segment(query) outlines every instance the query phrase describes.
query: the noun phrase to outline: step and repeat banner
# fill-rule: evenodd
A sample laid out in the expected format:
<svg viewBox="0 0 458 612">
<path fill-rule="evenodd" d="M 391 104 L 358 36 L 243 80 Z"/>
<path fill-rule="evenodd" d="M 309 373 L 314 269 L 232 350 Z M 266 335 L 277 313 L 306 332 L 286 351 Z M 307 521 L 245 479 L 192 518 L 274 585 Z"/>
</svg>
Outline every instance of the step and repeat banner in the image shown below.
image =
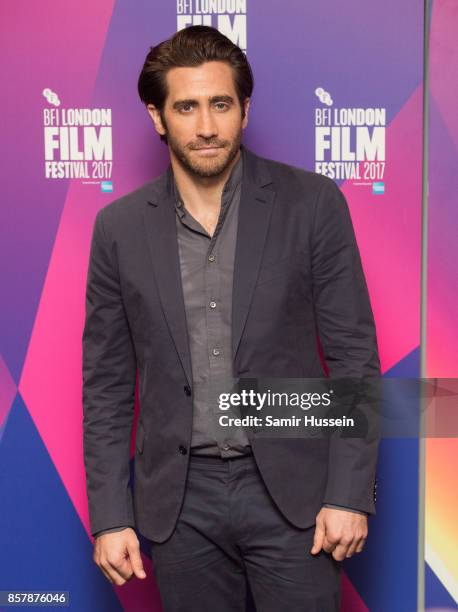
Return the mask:
<svg viewBox="0 0 458 612">
<path fill-rule="evenodd" d="M 456 322 L 458 309 L 458 214 L 456 190 L 456 174 L 458 166 L 458 3 L 453 0 L 443 0 L 433 2 L 431 13 L 429 67 L 429 168 L 429 212 L 428 216 L 427 303 L 426 376 L 431 377 L 458 378 L 458 327 Z M 425 441 L 425 605 L 438 609 L 456 610 L 458 599 L 458 523 L 456 519 L 458 498 L 458 442 L 456 437 L 430 438 Z"/>
<path fill-rule="evenodd" d="M 3 147 L 0 257 L 3 293 L 0 324 L 0 489 L 2 493 L 0 536 L 2 547 L 0 590 L 69 590 L 72 610 L 160 610 L 160 599 L 152 574 L 147 540 L 141 539 L 143 559 L 149 579 L 113 588 L 93 562 L 82 453 L 81 340 L 84 321 L 85 287 L 90 241 L 95 215 L 101 207 L 158 175 L 168 164 L 168 149 L 159 139 L 137 93 L 137 78 L 149 48 L 190 24 L 213 25 L 244 49 L 253 69 L 255 85 L 244 143 L 259 155 L 325 174 L 340 184 L 349 204 L 372 302 L 384 377 L 417 377 L 420 373 L 420 321 L 424 4 L 415 0 L 372 2 L 352 0 L 344 5 L 337 0 L 264 2 L 260 0 L 100 0 L 20 2 L 2 4 L 2 75 L 5 88 L 1 103 Z M 416 609 L 417 588 L 419 481 L 419 441 L 411 439 L 382 440 L 378 473 L 377 516 L 369 519 L 369 538 L 364 551 L 343 563 L 343 611 L 409 612 Z M 456 356 L 452 311 L 446 312 L 449 286 L 456 282 L 456 263 L 443 267 L 444 234 L 452 240 L 451 219 L 455 219 L 452 160 L 456 161 L 457 127 L 451 83 L 454 77 L 440 72 L 444 49 L 438 41 L 445 30 L 456 57 L 457 49 L 450 23 L 457 13 L 453 2 L 438 2 L 433 8 L 438 79 L 431 79 L 432 169 L 437 165 L 443 172 L 431 186 L 432 207 L 438 216 L 429 263 L 438 284 L 430 283 L 430 376 L 443 376 L 450 357 Z M 457 529 L 451 513 L 445 516 L 437 491 L 451 479 L 451 473 L 432 477 L 428 527 L 427 580 L 431 606 L 452 606 L 457 583 L 456 560 L 442 537 Z M 439 445 L 429 450 L 432 471 L 457 456 L 456 448 Z M 452 506 L 457 486 L 446 502 Z"/>
</svg>

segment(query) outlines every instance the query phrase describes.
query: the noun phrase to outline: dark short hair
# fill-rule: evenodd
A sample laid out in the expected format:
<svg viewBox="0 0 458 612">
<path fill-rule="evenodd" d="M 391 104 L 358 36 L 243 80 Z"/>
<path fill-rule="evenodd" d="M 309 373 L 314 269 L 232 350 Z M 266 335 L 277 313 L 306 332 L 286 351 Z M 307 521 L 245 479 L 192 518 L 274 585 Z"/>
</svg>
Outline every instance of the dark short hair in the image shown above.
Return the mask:
<svg viewBox="0 0 458 612">
<path fill-rule="evenodd" d="M 228 63 L 233 69 L 235 89 L 242 109 L 242 119 L 244 115 L 244 100 L 252 94 L 254 82 L 252 70 L 244 52 L 226 36 L 213 27 L 201 25 L 187 27 L 177 32 L 171 37 L 155 46 L 150 48 L 141 71 L 138 82 L 138 91 L 140 98 L 145 105 L 152 104 L 158 109 L 165 125 L 163 113 L 165 103 L 168 93 L 166 78 L 166 72 L 175 67 L 195 67 L 209 61 L 222 61 Z M 167 142 L 166 136 L 160 135 L 161 140 Z"/>
</svg>

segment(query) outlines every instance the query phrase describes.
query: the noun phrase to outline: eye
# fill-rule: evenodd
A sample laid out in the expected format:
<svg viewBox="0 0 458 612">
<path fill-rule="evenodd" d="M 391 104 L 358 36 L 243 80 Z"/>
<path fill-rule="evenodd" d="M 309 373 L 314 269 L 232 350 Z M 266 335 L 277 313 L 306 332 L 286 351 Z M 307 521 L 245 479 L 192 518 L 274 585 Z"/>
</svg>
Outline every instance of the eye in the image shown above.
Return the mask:
<svg viewBox="0 0 458 612">
<path fill-rule="evenodd" d="M 218 110 L 224 110 L 229 107 L 228 106 L 225 102 L 218 102 L 214 105 L 218 107 Z"/>
<path fill-rule="evenodd" d="M 193 104 L 191 103 L 186 103 L 182 105 L 180 109 L 182 111 L 187 112 L 187 110 L 191 110 L 193 106 Z"/>
</svg>

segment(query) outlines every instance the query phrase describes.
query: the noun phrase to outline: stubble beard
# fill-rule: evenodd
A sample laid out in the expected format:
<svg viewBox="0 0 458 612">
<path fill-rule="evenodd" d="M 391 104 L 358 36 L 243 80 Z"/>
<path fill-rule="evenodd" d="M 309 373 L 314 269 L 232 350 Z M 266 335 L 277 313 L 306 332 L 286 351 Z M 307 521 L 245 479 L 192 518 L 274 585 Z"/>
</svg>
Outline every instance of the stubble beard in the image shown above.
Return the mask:
<svg viewBox="0 0 458 612">
<path fill-rule="evenodd" d="M 237 154 L 241 144 L 242 134 L 242 129 L 240 129 L 233 141 L 210 141 L 195 143 L 182 147 L 168 131 L 167 136 L 168 145 L 182 165 L 187 171 L 199 177 L 214 177 L 220 175 L 230 164 Z M 223 147 L 217 157 L 204 157 L 194 152 L 194 149 L 203 146 L 210 146 L 213 145 Z"/>
</svg>

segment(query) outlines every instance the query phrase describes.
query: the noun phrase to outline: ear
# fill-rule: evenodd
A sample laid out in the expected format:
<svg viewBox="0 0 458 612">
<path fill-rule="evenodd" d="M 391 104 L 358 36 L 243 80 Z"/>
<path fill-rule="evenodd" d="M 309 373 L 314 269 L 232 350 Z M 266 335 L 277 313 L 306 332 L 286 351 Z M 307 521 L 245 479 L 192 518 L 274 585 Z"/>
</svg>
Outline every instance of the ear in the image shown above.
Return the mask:
<svg viewBox="0 0 458 612">
<path fill-rule="evenodd" d="M 154 126 L 159 135 L 165 135 L 166 131 L 165 127 L 162 122 L 159 110 L 152 104 L 147 104 L 147 110 L 154 124 Z"/>
<path fill-rule="evenodd" d="M 244 101 L 244 105 L 245 115 L 242 121 L 242 129 L 244 129 L 247 127 L 248 123 L 248 115 L 250 103 L 250 98 L 246 97 Z"/>
</svg>

